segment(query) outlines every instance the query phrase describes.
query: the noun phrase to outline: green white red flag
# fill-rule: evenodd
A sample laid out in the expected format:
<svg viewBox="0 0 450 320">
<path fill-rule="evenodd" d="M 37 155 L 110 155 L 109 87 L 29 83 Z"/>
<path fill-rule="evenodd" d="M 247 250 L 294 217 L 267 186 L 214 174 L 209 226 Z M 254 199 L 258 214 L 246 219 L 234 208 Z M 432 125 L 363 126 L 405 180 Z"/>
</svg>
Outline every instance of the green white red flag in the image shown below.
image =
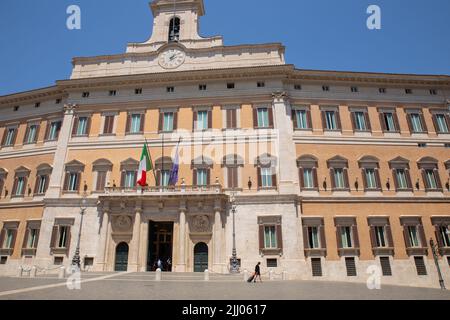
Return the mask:
<svg viewBox="0 0 450 320">
<path fill-rule="evenodd" d="M 137 180 L 137 184 L 143 187 L 147 186 L 148 182 L 147 183 L 148 172 L 153 170 L 153 166 L 147 143 L 146 142 L 143 148 L 139 166 Z"/>
</svg>

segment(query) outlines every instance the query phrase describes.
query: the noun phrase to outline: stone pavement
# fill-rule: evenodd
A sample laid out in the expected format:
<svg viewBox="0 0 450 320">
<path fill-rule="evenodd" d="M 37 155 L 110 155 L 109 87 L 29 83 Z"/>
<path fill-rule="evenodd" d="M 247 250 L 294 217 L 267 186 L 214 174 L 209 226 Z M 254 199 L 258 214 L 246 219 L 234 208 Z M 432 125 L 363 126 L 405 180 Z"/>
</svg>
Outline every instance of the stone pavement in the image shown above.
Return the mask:
<svg viewBox="0 0 450 320">
<path fill-rule="evenodd" d="M 450 300 L 450 291 L 445 291 L 434 289 L 408 287 L 382 286 L 381 290 L 368 290 L 365 284 L 360 284 L 314 281 L 270 281 L 264 278 L 262 283 L 248 283 L 243 281 L 243 275 L 232 276 L 228 275 L 211 275 L 209 282 L 203 281 L 203 274 L 163 274 L 160 282 L 155 281 L 155 273 L 83 273 L 81 277 L 81 289 L 69 290 L 66 279 L 59 279 L 55 276 L 43 276 L 36 278 L 0 278 L 0 300 L 32 300 L 36 299 L 53 300 L 398 300 L 432 299 L 443 300 Z"/>
</svg>

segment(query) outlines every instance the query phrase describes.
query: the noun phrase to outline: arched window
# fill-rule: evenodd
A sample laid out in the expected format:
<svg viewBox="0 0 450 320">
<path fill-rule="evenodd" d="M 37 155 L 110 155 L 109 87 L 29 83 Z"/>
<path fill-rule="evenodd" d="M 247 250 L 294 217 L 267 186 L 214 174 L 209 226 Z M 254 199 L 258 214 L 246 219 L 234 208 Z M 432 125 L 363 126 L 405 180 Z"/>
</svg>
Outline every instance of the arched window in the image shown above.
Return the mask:
<svg viewBox="0 0 450 320">
<path fill-rule="evenodd" d="M 411 179 L 410 170 L 409 160 L 401 157 L 397 157 L 389 162 L 389 166 L 392 171 L 395 185 L 396 191 L 413 191 L 413 187 Z"/>
<path fill-rule="evenodd" d="M 278 184 L 277 183 L 277 177 L 276 173 L 277 163 L 277 158 L 270 155 L 266 153 L 258 157 L 255 162 L 256 162 L 258 181 L 258 190 L 265 189 L 276 189 Z"/>
<path fill-rule="evenodd" d="M 210 185 L 211 183 L 210 179 L 211 181 L 210 175 L 211 177 L 211 171 L 213 167 L 213 161 L 209 158 L 202 156 L 193 160 L 192 163 L 191 167 L 193 171 L 193 185 L 199 187 L 205 187 Z"/>
<path fill-rule="evenodd" d="M 224 177 L 226 177 L 227 184 L 226 184 L 228 189 L 235 189 L 239 188 L 241 184 L 239 179 L 240 175 L 240 168 L 244 166 L 244 162 L 243 158 L 238 155 L 234 154 L 230 154 L 223 157 L 222 162 L 222 166 L 224 169 Z"/>
<path fill-rule="evenodd" d="M 170 20 L 169 35 L 169 42 L 175 42 L 179 41 L 180 35 L 180 19 L 177 17 L 175 17 Z"/>
<path fill-rule="evenodd" d="M 109 179 L 109 175 L 112 170 L 113 165 L 109 160 L 105 159 L 97 159 L 93 164 L 93 172 L 96 177 L 95 177 L 94 181 L 96 181 L 94 187 L 96 192 L 104 192 L 105 188 Z"/>
<path fill-rule="evenodd" d="M 418 167 L 421 171 L 426 192 L 433 191 L 437 191 L 442 192 L 443 190 L 441 180 L 439 174 L 438 160 L 430 157 L 424 157 L 418 161 Z"/>
<path fill-rule="evenodd" d="M 299 169 L 300 185 L 302 191 L 307 190 L 313 190 L 318 191 L 318 176 L 317 178 L 318 159 L 311 155 L 305 155 L 297 158 L 297 165 Z"/>
<path fill-rule="evenodd" d="M 156 185 L 159 186 L 168 187 L 170 183 L 170 174 L 173 167 L 173 161 L 171 157 L 167 157 L 157 159 L 155 162 L 156 176 L 157 182 L 156 180 Z"/>
<path fill-rule="evenodd" d="M 330 169 L 330 173 L 331 183 L 333 191 L 350 191 L 348 172 L 348 160 L 340 156 L 336 156 L 327 161 L 328 168 Z"/>
<path fill-rule="evenodd" d="M 359 166 L 362 171 L 362 175 L 364 186 L 364 191 L 381 191 L 381 183 L 379 171 L 380 166 L 379 165 L 379 159 L 375 157 L 371 156 L 363 156 L 358 162 Z"/>
</svg>

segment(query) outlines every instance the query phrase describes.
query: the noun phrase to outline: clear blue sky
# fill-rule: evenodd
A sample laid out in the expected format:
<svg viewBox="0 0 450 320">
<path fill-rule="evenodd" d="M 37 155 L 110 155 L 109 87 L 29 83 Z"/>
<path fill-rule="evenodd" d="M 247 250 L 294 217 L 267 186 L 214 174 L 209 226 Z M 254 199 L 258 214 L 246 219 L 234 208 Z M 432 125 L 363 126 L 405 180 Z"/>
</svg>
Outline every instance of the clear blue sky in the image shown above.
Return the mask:
<svg viewBox="0 0 450 320">
<path fill-rule="evenodd" d="M 282 42 L 286 47 L 287 62 L 303 69 L 312 69 L 431 74 L 450 74 L 450 0 L 235 0 L 205 0 L 206 14 L 200 21 L 202 36 L 223 35 L 226 45 L 249 43 Z M 66 79 L 71 75 L 71 57 L 124 53 L 126 42 L 143 42 L 149 38 L 153 21 L 147 0 L 0 0 L 0 95 L 54 85 L 55 80 Z M 82 31 L 69 31 L 66 27 L 66 8 L 72 4 L 80 5 L 82 12 Z M 382 10 L 382 31 L 369 31 L 366 26 L 366 9 L 371 4 L 378 4 Z"/>
</svg>

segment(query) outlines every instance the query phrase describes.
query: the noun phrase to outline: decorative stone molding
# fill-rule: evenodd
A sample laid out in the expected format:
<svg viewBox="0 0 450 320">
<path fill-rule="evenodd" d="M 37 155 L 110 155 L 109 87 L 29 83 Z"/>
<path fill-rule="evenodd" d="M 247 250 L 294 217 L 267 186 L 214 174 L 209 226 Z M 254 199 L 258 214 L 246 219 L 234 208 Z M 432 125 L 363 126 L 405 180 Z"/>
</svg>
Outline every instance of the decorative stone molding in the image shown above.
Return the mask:
<svg viewBox="0 0 450 320">
<path fill-rule="evenodd" d="M 113 229 L 115 232 L 124 233 L 128 233 L 132 231 L 132 218 L 126 215 L 121 215 L 113 218 Z"/>
<path fill-rule="evenodd" d="M 78 105 L 74 104 L 65 104 L 63 110 L 65 114 L 74 114 L 76 109 L 78 108 Z"/>
<path fill-rule="evenodd" d="M 272 98 L 276 101 L 281 101 L 279 100 L 286 101 L 289 99 L 289 95 L 284 91 L 278 91 L 280 92 L 276 92 L 272 93 Z"/>
<path fill-rule="evenodd" d="M 195 216 L 192 220 L 193 232 L 196 233 L 208 233 L 210 230 L 210 222 L 208 216 L 204 215 L 197 215 L 199 216 Z"/>
</svg>

